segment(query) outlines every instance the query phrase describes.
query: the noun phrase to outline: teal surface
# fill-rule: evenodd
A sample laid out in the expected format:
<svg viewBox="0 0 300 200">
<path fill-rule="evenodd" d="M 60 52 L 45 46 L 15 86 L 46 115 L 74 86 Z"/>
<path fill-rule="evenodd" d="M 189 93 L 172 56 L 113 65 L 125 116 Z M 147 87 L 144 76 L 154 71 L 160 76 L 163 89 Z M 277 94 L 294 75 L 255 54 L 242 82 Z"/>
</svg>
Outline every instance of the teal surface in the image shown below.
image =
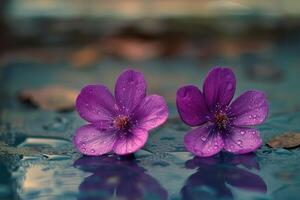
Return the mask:
<svg viewBox="0 0 300 200">
<path fill-rule="evenodd" d="M 82 70 L 75 69 L 65 63 L 49 64 L 35 63 L 27 61 L 12 61 L 1 68 L 1 82 L 0 169 L 0 199 L 93 199 L 160 199 L 253 199 L 257 200 L 268 199 L 286 199 L 295 200 L 299 199 L 300 183 L 300 149 L 272 149 L 265 145 L 253 154 L 235 156 L 224 153 L 205 159 L 196 158 L 185 150 L 182 139 L 189 128 L 179 120 L 174 102 L 177 88 L 186 84 L 195 84 L 201 87 L 203 78 L 212 65 L 231 66 L 237 74 L 237 95 L 245 90 L 253 88 L 266 91 L 270 104 L 270 115 L 266 123 L 258 127 L 265 143 L 274 136 L 289 132 L 300 132 L 300 110 L 300 59 L 297 55 L 297 48 L 287 47 L 283 44 L 272 52 L 272 63 L 259 61 L 258 55 L 246 55 L 238 60 L 228 60 L 221 58 L 210 63 L 206 63 L 188 58 L 181 58 L 149 61 L 149 62 L 134 63 L 106 58 L 93 67 Z M 171 116 L 165 125 L 153 131 L 145 147 L 130 158 L 116 159 L 113 155 L 103 158 L 83 157 L 75 151 L 70 141 L 75 129 L 84 124 L 75 111 L 62 113 L 45 111 L 31 107 L 19 101 L 16 93 L 25 88 L 34 88 L 54 84 L 59 84 L 78 89 L 89 83 L 101 83 L 113 88 L 115 79 L 128 65 L 144 72 L 149 85 L 149 93 L 158 93 L 166 97 L 169 105 Z"/>
</svg>

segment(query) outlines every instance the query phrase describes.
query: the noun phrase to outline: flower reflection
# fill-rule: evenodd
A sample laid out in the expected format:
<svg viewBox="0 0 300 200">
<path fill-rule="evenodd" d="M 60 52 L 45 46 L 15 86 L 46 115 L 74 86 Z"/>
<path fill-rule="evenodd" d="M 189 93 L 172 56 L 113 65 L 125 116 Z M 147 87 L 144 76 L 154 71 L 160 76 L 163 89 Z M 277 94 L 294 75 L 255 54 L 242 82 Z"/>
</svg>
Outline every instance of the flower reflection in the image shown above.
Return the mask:
<svg viewBox="0 0 300 200">
<path fill-rule="evenodd" d="M 109 156 L 91 157 L 85 156 L 75 161 L 74 166 L 84 171 L 93 173 L 92 175 L 85 178 L 79 187 L 79 194 L 78 199 L 111 199 L 134 200 L 149 199 L 166 200 L 168 195 L 167 192 L 154 178 L 147 174 L 143 168 L 138 166 L 134 159 L 125 158 L 121 159 L 120 157 L 112 155 L 114 156 Z"/>
<path fill-rule="evenodd" d="M 259 176 L 238 166 L 243 166 L 244 168 L 253 169 L 259 170 L 259 167 L 255 154 L 235 155 L 224 153 L 212 157 L 206 158 L 195 157 L 186 162 L 186 167 L 192 169 L 197 169 L 197 172 L 193 174 L 189 177 L 181 191 L 182 198 L 186 200 L 191 200 L 195 199 L 199 200 L 204 199 L 233 199 L 233 195 L 229 185 L 237 188 L 261 193 L 267 193 L 267 186 L 263 179 Z"/>
</svg>

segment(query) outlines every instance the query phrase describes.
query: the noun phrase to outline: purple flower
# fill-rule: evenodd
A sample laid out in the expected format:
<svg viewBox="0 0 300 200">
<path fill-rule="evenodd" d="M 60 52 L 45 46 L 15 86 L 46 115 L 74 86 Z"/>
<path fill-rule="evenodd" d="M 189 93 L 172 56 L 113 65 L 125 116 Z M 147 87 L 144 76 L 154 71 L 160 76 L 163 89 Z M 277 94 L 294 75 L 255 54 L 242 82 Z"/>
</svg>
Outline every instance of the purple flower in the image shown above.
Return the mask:
<svg viewBox="0 0 300 200">
<path fill-rule="evenodd" d="M 204 82 L 203 89 L 203 93 L 195 86 L 186 86 L 179 89 L 177 93 L 177 106 L 181 119 L 187 124 L 191 126 L 200 126 L 185 135 L 184 142 L 187 150 L 201 157 L 206 157 L 214 155 L 223 149 L 234 154 L 242 154 L 254 151 L 261 146 L 262 140 L 257 130 L 251 127 L 262 123 L 267 118 L 268 112 L 268 103 L 265 94 L 260 91 L 251 90 L 245 92 L 237 98 L 231 103 L 233 97 L 235 92 L 236 82 L 235 76 L 232 70 L 228 68 L 218 68 L 211 69 Z"/>
<path fill-rule="evenodd" d="M 105 86 L 101 85 L 88 85 L 82 89 L 76 101 L 76 109 L 81 117 L 90 123 L 81 127 L 77 130 L 73 139 L 74 146 L 81 152 L 86 155 L 101 155 L 112 151 L 120 155 L 130 154 L 138 150 L 143 147 L 147 140 L 149 131 L 165 122 L 168 116 L 168 109 L 165 101 L 162 96 L 154 95 L 146 96 L 146 82 L 142 73 L 131 70 L 125 70 L 119 77 L 116 83 L 115 90 L 115 98 Z"/>
</svg>

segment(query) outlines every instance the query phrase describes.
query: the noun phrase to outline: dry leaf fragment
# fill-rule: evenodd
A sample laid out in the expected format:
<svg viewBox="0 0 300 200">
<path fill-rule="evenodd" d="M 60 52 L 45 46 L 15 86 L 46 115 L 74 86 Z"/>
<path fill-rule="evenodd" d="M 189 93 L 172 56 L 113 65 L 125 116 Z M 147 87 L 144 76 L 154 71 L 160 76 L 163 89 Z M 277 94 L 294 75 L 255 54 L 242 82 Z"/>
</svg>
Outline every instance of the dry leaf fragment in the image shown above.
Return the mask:
<svg viewBox="0 0 300 200">
<path fill-rule="evenodd" d="M 20 92 L 19 96 L 21 100 L 28 102 L 45 110 L 58 111 L 63 111 L 70 110 L 74 108 L 75 100 L 79 92 L 79 91 L 72 89 L 67 88 L 63 86 L 54 85 L 36 89 L 26 89 Z"/>
<path fill-rule="evenodd" d="M 69 58 L 72 64 L 75 68 L 86 68 L 93 64 L 94 63 L 102 57 L 100 50 L 97 47 L 93 46 L 88 46 L 86 47 L 81 49 L 71 54 Z"/>
<path fill-rule="evenodd" d="M 107 39 L 101 44 L 104 46 L 104 50 L 107 54 L 122 58 L 129 60 L 138 61 L 148 60 L 157 57 L 162 54 L 161 43 L 158 41 L 149 41 L 141 39 L 135 38 L 109 38 L 111 39 Z"/>
<path fill-rule="evenodd" d="M 272 139 L 267 143 L 270 147 L 275 148 L 294 148 L 300 146 L 300 133 L 287 133 L 276 137 Z"/>
</svg>

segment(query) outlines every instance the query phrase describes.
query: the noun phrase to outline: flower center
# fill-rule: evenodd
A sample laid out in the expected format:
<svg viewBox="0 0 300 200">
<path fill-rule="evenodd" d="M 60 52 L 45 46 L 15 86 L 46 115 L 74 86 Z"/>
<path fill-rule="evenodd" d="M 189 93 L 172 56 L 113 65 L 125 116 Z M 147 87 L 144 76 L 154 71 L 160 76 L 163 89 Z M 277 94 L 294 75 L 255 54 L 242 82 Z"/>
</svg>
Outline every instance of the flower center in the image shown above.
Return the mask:
<svg viewBox="0 0 300 200">
<path fill-rule="evenodd" d="M 226 129 L 226 128 L 228 124 L 229 120 L 226 114 L 219 112 L 221 113 L 217 113 L 215 116 L 215 122 L 218 128 L 221 129 Z"/>
<path fill-rule="evenodd" d="M 114 123 L 114 127 L 118 129 L 119 130 L 128 130 L 130 126 L 130 118 L 128 116 L 120 115 L 116 117 L 113 123 Z"/>
</svg>

